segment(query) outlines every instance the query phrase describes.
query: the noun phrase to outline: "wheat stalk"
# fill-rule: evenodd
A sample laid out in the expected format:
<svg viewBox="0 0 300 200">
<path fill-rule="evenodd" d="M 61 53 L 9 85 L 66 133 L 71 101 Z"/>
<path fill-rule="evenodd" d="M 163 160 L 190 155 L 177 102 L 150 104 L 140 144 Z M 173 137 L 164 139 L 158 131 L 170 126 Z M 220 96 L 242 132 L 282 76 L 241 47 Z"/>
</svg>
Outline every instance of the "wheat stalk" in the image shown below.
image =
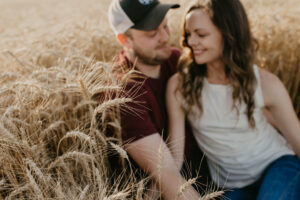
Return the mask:
<svg viewBox="0 0 300 200">
<path fill-rule="evenodd" d="M 89 185 L 87 185 L 81 193 L 78 199 L 79 200 L 84 200 L 86 198 L 86 194 L 89 188 Z"/>
<path fill-rule="evenodd" d="M 224 194 L 224 191 L 215 191 L 217 192 L 212 192 L 201 197 L 199 200 L 209 200 L 214 199 L 220 197 Z"/>
<path fill-rule="evenodd" d="M 16 188 L 11 192 L 7 198 L 9 200 L 15 199 L 16 198 L 12 198 L 22 193 L 23 192 L 28 191 L 30 188 L 30 184 L 28 183 L 23 186 Z"/>
<path fill-rule="evenodd" d="M 123 159 L 129 160 L 129 158 L 126 151 L 118 145 L 114 144 L 113 142 L 109 142 L 109 143 L 119 154 Z"/>
<path fill-rule="evenodd" d="M 42 181 L 45 185 L 50 181 L 46 178 L 45 177 L 41 170 L 37 167 L 36 162 L 35 164 L 32 160 L 25 158 L 27 159 L 24 159 L 26 164 L 29 166 L 30 170 L 30 171 L 34 171 L 35 175 L 36 174 L 40 181 Z"/>
<path fill-rule="evenodd" d="M 50 169 L 56 167 L 58 164 L 67 159 L 80 159 L 80 160 L 84 159 L 93 161 L 94 159 L 94 157 L 93 156 L 86 153 L 75 151 L 66 153 L 63 155 L 59 157 L 53 162 L 50 164 L 48 168 Z"/>
<path fill-rule="evenodd" d="M 128 197 L 128 192 L 120 192 L 122 191 L 118 192 L 119 193 L 111 195 L 108 197 L 104 198 L 104 200 L 119 200 L 126 199 L 127 195 Z"/>
<path fill-rule="evenodd" d="M 191 179 L 190 179 L 182 185 L 180 187 L 177 193 L 177 198 L 179 198 L 183 196 L 183 194 L 187 188 L 191 186 L 196 183 L 197 178 L 193 178 Z"/>
<path fill-rule="evenodd" d="M 39 186 L 36 182 L 29 169 L 26 169 L 26 174 L 29 179 L 29 183 L 35 192 L 37 196 L 37 198 L 42 200 L 44 197 L 44 196 Z"/>
</svg>

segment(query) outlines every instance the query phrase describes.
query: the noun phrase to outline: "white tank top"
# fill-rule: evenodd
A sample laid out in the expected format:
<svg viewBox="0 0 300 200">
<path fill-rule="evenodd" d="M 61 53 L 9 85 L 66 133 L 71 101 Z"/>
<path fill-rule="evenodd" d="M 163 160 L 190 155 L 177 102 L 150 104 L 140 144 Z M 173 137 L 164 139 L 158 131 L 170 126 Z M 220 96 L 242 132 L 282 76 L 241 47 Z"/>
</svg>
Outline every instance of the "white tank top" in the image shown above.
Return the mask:
<svg viewBox="0 0 300 200">
<path fill-rule="evenodd" d="M 199 118 L 199 111 L 196 105 L 192 106 L 192 111 L 188 114 L 188 119 L 192 127 L 195 138 L 199 146 L 206 155 L 208 160 L 208 165 L 213 181 L 221 187 L 228 188 L 240 188 L 248 185 L 259 179 L 264 170 L 271 162 L 284 155 L 295 154 L 282 136 L 267 121 L 262 112 L 264 105 L 262 94 L 258 67 L 254 64 L 254 70 L 257 81 L 257 87 L 255 91 L 255 107 L 253 115 L 256 125 L 254 129 L 249 126 L 247 117 L 245 113 L 246 109 L 245 102 L 238 106 L 239 113 L 233 108 L 232 89 L 232 85 L 222 85 L 210 84 L 205 78 L 202 92 L 203 114 Z"/>
</svg>

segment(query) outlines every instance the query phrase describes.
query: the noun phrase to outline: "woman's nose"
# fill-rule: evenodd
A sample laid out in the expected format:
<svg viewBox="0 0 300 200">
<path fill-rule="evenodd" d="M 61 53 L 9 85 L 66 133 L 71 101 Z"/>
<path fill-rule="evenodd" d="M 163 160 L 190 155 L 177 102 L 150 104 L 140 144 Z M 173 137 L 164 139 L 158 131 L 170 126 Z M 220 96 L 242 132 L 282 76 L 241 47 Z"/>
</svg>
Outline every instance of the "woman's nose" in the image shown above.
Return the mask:
<svg viewBox="0 0 300 200">
<path fill-rule="evenodd" d="M 194 35 L 192 34 L 188 37 L 187 41 L 189 46 L 193 46 L 197 45 L 197 41 L 198 42 Z"/>
</svg>

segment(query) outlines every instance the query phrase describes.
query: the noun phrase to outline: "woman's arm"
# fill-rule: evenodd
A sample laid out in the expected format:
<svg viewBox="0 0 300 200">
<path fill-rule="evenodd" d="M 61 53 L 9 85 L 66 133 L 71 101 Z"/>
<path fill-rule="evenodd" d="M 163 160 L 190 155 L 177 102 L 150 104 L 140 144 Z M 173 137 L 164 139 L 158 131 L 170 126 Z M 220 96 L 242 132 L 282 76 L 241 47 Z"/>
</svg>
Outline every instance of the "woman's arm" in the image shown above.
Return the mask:
<svg viewBox="0 0 300 200">
<path fill-rule="evenodd" d="M 262 91 L 265 105 L 270 112 L 276 126 L 281 132 L 292 147 L 299 159 L 300 157 L 300 122 L 296 114 L 292 104 L 291 100 L 287 91 L 281 81 L 276 76 L 271 73 L 264 70 L 260 70 L 261 82 Z"/>
<path fill-rule="evenodd" d="M 179 74 L 177 73 L 170 78 L 167 85 L 166 96 L 166 103 L 168 115 L 168 128 L 169 142 L 168 144 L 172 154 L 176 162 L 179 169 L 181 169 L 184 160 L 185 134 L 185 113 L 181 105 L 182 105 L 183 98 L 178 90 L 176 90 L 179 83 Z"/>
<path fill-rule="evenodd" d="M 272 125 L 274 128 L 278 129 L 278 127 L 277 127 L 272 115 L 272 114 L 267 108 L 263 108 L 263 110 L 262 110 L 264 115 L 267 119 L 268 123 Z"/>
</svg>

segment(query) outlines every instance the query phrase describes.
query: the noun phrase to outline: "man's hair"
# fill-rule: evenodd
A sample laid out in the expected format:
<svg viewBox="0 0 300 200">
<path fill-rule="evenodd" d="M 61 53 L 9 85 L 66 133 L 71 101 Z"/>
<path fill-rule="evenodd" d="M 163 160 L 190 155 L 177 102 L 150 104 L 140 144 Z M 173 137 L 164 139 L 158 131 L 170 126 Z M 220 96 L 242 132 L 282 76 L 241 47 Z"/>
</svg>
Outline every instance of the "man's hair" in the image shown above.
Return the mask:
<svg viewBox="0 0 300 200">
<path fill-rule="evenodd" d="M 124 34 L 126 36 L 132 39 L 133 39 L 132 33 L 132 29 L 128 29 Z"/>
</svg>

